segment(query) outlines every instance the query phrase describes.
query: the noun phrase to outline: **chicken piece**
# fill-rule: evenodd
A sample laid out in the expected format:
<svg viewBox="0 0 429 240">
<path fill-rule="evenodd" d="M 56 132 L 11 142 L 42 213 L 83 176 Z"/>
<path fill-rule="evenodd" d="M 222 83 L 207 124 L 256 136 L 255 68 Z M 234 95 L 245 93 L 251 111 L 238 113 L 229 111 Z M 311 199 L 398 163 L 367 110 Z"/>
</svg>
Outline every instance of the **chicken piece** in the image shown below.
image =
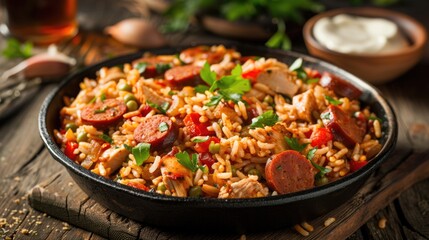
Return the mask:
<svg viewBox="0 0 429 240">
<path fill-rule="evenodd" d="M 192 172 L 180 164 L 175 156 L 166 155 L 160 160 L 162 161 L 161 166 L 161 170 L 162 178 L 168 190 L 172 193 L 176 193 L 176 196 L 181 197 L 187 197 L 189 187 L 192 186 Z"/>
<path fill-rule="evenodd" d="M 286 71 L 276 68 L 272 68 L 266 70 L 258 75 L 257 80 L 257 82 L 264 84 L 271 88 L 274 91 L 283 94 L 285 94 L 291 97 L 295 95 L 297 92 L 299 88 L 292 80 L 292 76 L 289 75 Z"/>
<path fill-rule="evenodd" d="M 160 106 L 166 102 L 172 103 L 171 102 L 171 100 L 160 95 L 153 90 L 149 87 L 143 84 L 142 81 L 138 81 L 135 86 L 136 86 L 136 92 L 135 96 L 139 101 L 140 103 L 144 103 L 148 101 L 149 101 L 156 104 Z"/>
<path fill-rule="evenodd" d="M 292 101 L 293 107 L 294 105 L 297 110 L 299 120 L 300 119 L 308 122 L 312 122 L 315 118 L 314 116 L 319 116 L 317 102 L 312 89 L 310 89 L 305 92 L 301 94 L 297 95 L 293 97 Z"/>
<path fill-rule="evenodd" d="M 230 119 L 233 121 L 240 122 L 241 124 L 242 120 L 239 117 L 237 113 L 231 108 L 223 103 L 221 103 L 217 105 L 217 106 L 214 110 L 214 116 L 217 118 L 221 118 L 222 116 L 222 114 L 224 114 Z"/>
<path fill-rule="evenodd" d="M 110 148 L 106 150 L 101 154 L 100 159 L 101 162 L 106 170 L 106 176 L 110 175 L 113 171 L 114 172 L 121 167 L 123 162 L 126 160 L 129 153 L 130 152 L 123 147 L 119 147 L 121 148 Z"/>
<path fill-rule="evenodd" d="M 219 193 L 218 198 L 248 198 L 263 197 L 268 195 L 268 189 L 258 182 L 256 176 L 251 176 L 249 177 L 241 180 L 230 185 L 223 186 L 221 189 Z"/>
<path fill-rule="evenodd" d="M 288 149 L 288 147 L 285 140 L 283 139 L 286 137 L 290 137 L 293 135 L 286 128 L 285 123 L 279 122 L 272 126 L 272 135 L 270 135 L 270 139 L 266 142 L 275 143 L 276 146 L 273 150 L 274 153 L 279 153 L 287 149 Z"/>
</svg>

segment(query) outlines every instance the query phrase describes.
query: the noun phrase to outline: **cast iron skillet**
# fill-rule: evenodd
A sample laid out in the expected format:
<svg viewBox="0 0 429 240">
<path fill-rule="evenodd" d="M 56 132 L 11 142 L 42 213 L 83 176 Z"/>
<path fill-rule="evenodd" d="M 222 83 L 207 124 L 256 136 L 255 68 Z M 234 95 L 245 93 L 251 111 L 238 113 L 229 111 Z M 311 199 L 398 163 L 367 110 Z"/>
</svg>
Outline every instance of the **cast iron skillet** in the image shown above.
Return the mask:
<svg viewBox="0 0 429 240">
<path fill-rule="evenodd" d="M 353 84 L 363 91 L 361 101 L 371 106 L 372 110 L 382 119 L 382 127 L 385 133 L 381 140 L 383 145 L 382 150 L 361 169 L 339 180 L 320 187 L 289 194 L 261 198 L 247 199 L 227 199 L 185 198 L 171 197 L 143 191 L 117 183 L 92 173 L 67 158 L 56 143 L 53 136 L 53 130 L 59 127 L 59 112 L 63 105 L 63 96 L 76 96 L 79 90 L 79 83 L 86 77 L 94 77 L 97 70 L 104 66 L 114 66 L 129 62 L 142 56 L 142 52 L 111 59 L 80 71 L 64 80 L 46 99 L 42 105 L 39 117 L 39 128 L 40 134 L 46 146 L 51 154 L 59 163 L 63 164 L 81 189 L 102 205 L 122 215 L 154 226 L 181 229 L 213 229 L 232 230 L 241 232 L 277 228 L 287 226 L 322 215 L 344 203 L 352 197 L 379 165 L 382 161 L 386 160 L 394 148 L 397 138 L 397 124 L 394 112 L 387 102 L 376 89 L 355 76 L 330 64 L 311 57 L 296 53 L 243 45 L 227 46 L 235 48 L 244 55 L 251 55 L 269 57 L 274 57 L 290 65 L 298 57 L 303 58 L 305 65 L 321 72 L 327 71 L 335 74 Z M 170 54 L 179 52 L 182 48 L 170 48 L 164 49 L 150 50 L 156 54 Z"/>
</svg>

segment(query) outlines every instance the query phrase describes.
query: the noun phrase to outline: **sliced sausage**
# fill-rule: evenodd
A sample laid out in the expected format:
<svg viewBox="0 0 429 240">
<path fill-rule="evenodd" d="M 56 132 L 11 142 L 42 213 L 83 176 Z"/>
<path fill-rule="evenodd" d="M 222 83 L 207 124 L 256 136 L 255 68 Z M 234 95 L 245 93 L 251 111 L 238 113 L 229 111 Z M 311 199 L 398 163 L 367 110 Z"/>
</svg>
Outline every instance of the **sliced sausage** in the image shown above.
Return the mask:
<svg viewBox="0 0 429 240">
<path fill-rule="evenodd" d="M 354 119 L 338 107 L 339 106 L 329 105 L 328 107 L 321 115 L 322 120 L 324 125 L 331 131 L 334 136 L 334 140 L 341 142 L 345 145 L 350 148 L 354 147 L 356 143 L 360 143 L 364 137 L 365 131 L 357 125 Z"/>
<path fill-rule="evenodd" d="M 164 115 L 153 115 L 155 116 L 146 117 L 137 127 L 134 132 L 134 139 L 138 142 L 142 142 L 151 144 L 151 147 L 159 149 L 169 147 L 176 140 L 177 136 L 177 128 L 170 119 L 170 118 Z"/>
<path fill-rule="evenodd" d="M 343 97 L 346 97 L 350 99 L 357 99 L 361 96 L 362 92 L 361 90 L 354 86 L 350 83 L 330 73 L 326 72 L 324 72 L 319 82 L 323 87 L 326 87 L 332 90 L 337 94 Z"/>
<path fill-rule="evenodd" d="M 123 114 L 127 112 L 127 107 L 123 101 L 116 99 L 107 99 L 100 102 L 90 104 L 86 106 L 82 109 L 81 116 L 82 122 L 85 124 L 89 124 L 94 126 L 97 128 L 103 128 L 116 123 L 121 119 Z"/>
<path fill-rule="evenodd" d="M 287 150 L 272 156 L 267 162 L 265 169 L 265 175 L 267 182 L 269 186 L 280 194 L 284 194 L 303 190 L 311 188 L 314 186 L 314 180 L 313 167 L 309 161 L 302 155 L 298 152 L 293 150 Z"/>
<path fill-rule="evenodd" d="M 160 59 L 156 56 L 153 56 L 149 57 L 144 57 L 133 61 L 133 66 L 135 67 L 137 64 L 142 63 L 146 64 L 145 70 L 141 75 L 146 78 L 154 78 L 164 73 L 162 72 L 158 72 L 157 67 L 158 64 L 170 64 L 170 62 Z"/>
<path fill-rule="evenodd" d="M 201 67 L 197 66 L 190 65 L 187 65 L 183 66 L 178 66 L 170 69 L 166 71 L 164 76 L 166 80 L 170 83 L 175 86 L 195 85 L 197 84 L 201 81 L 200 77 L 200 73 Z"/>
<path fill-rule="evenodd" d="M 215 64 L 220 62 L 223 60 L 224 54 L 220 52 L 211 51 L 211 48 L 208 46 L 198 46 L 196 47 L 188 48 L 182 51 L 179 56 L 180 60 L 187 64 L 202 60 L 206 60 L 209 64 Z"/>
</svg>

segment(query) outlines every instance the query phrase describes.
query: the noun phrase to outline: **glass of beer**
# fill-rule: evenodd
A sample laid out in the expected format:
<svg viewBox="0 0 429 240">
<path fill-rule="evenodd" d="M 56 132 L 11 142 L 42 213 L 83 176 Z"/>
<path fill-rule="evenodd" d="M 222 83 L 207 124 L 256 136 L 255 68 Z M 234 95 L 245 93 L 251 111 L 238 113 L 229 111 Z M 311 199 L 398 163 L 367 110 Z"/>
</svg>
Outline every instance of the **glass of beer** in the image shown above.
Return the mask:
<svg viewBox="0 0 429 240">
<path fill-rule="evenodd" d="M 3 22 L 1 28 L 1 33 L 14 37 L 23 41 L 30 41 L 36 44 L 47 44 L 54 43 L 73 36 L 76 34 L 78 29 L 76 17 L 77 5 L 77 0 L 2 0 L 2 5 L 3 9 L 2 13 Z"/>
</svg>

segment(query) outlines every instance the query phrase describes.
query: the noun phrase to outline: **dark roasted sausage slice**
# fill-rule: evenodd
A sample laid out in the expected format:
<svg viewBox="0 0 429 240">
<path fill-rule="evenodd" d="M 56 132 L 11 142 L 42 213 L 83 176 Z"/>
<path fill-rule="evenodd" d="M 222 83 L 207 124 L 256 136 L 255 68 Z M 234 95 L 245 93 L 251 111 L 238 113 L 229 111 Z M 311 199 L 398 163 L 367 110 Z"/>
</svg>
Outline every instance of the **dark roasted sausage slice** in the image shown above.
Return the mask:
<svg viewBox="0 0 429 240">
<path fill-rule="evenodd" d="M 225 53 L 212 51 L 210 47 L 208 46 L 198 46 L 196 47 L 188 48 L 182 51 L 179 56 L 180 60 L 187 64 L 190 64 L 196 61 L 204 60 L 208 62 L 209 64 L 213 64 L 218 63 L 222 61 Z"/>
<path fill-rule="evenodd" d="M 280 194 L 284 194 L 303 190 L 311 188 L 314 186 L 314 178 L 313 167 L 309 161 L 302 155 L 298 152 L 293 150 L 287 150 L 272 156 L 268 161 L 265 168 L 265 175 L 267 182 L 269 186 Z"/>
<path fill-rule="evenodd" d="M 354 147 L 356 143 L 360 143 L 364 136 L 365 130 L 359 127 L 353 118 L 343 111 L 337 106 L 329 105 L 327 109 L 321 114 L 321 118 L 325 126 L 331 131 L 334 136 L 334 140 L 341 142 L 345 145 L 350 148 Z"/>
<path fill-rule="evenodd" d="M 127 111 L 127 107 L 123 101 L 116 99 L 106 99 L 100 102 L 90 104 L 86 106 L 82 109 L 81 116 L 82 122 L 85 124 L 89 124 L 94 126 L 97 128 L 103 128 L 116 123 L 121 119 L 123 114 Z"/>
<path fill-rule="evenodd" d="M 323 87 L 326 87 L 332 90 L 337 94 L 343 97 L 346 97 L 350 99 L 357 99 L 361 96 L 362 92 L 362 91 L 354 86 L 350 83 L 330 73 L 326 72 L 324 72 L 319 82 Z"/>
<path fill-rule="evenodd" d="M 165 72 L 165 80 L 166 80 L 170 83 L 175 86 L 195 85 L 197 84 L 201 81 L 200 77 L 200 73 L 201 67 L 190 65 L 186 65 L 184 66 L 178 66 L 170 69 Z"/>
<path fill-rule="evenodd" d="M 143 142 L 151 144 L 151 147 L 160 149 L 161 148 L 165 148 L 170 146 L 176 140 L 177 136 L 177 128 L 170 119 L 170 118 L 164 115 L 153 115 L 155 116 L 146 117 L 143 122 L 141 122 L 134 132 L 134 139 L 138 142 Z"/>
</svg>

